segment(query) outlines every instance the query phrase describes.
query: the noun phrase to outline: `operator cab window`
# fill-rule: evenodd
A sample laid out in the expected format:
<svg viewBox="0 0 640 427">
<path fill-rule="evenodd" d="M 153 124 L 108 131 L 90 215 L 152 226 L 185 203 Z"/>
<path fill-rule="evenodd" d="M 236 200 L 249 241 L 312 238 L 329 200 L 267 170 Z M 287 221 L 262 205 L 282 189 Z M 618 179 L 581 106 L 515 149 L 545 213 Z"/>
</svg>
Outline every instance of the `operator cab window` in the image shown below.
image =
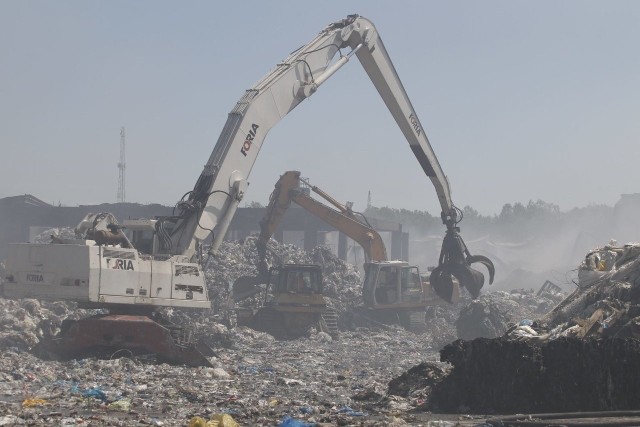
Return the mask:
<svg viewBox="0 0 640 427">
<path fill-rule="evenodd" d="M 311 294 L 322 293 L 321 284 L 317 273 L 313 271 L 290 271 L 287 275 L 287 292 L 298 293 Z"/>
<path fill-rule="evenodd" d="M 402 270 L 401 283 L 402 295 L 402 299 L 404 302 L 419 301 L 422 297 L 422 284 L 418 269 L 415 267 L 410 268 L 405 268 Z"/>
<path fill-rule="evenodd" d="M 127 236 L 133 245 L 138 251 L 149 255 L 153 254 L 153 246 L 154 232 L 150 230 L 127 230 L 125 229 Z"/>
</svg>

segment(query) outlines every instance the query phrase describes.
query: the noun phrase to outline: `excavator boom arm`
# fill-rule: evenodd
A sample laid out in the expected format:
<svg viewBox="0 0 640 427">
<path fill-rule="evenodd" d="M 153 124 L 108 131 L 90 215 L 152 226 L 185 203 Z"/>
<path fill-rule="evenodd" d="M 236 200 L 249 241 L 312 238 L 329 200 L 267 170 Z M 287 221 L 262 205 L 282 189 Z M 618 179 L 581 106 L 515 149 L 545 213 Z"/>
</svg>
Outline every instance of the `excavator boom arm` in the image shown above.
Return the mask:
<svg viewBox="0 0 640 427">
<path fill-rule="evenodd" d="M 292 201 L 352 239 L 362 246 L 368 261 L 387 261 L 386 249 L 381 237 L 376 230 L 358 220 L 346 209 L 340 211 L 327 206 L 311 197 L 301 189 L 300 171 L 288 171 L 280 177 L 276 184 L 263 218 L 260 223 L 261 231 L 258 241 L 258 248 L 264 248 L 276 229 L 286 211 L 290 206 Z M 314 186 L 314 191 L 327 195 L 323 191 Z M 260 258 L 264 257 L 263 253 L 259 253 Z M 339 203 L 331 198 L 335 204 Z"/>
<path fill-rule="evenodd" d="M 357 15 L 351 15 L 344 19 L 330 24 L 306 45 L 294 51 L 252 88 L 247 90 L 231 112 L 213 151 L 194 187 L 177 205 L 178 214 L 163 221 L 157 227 L 164 252 L 192 256 L 195 252 L 197 242 L 214 232 L 212 252 L 217 250 L 248 185 L 247 179 L 268 131 L 301 102 L 311 95 L 355 54 L 365 69 L 399 126 L 422 167 L 434 184 L 442 209 L 442 218 L 455 216 L 448 183 L 415 112 L 373 23 Z"/>
</svg>

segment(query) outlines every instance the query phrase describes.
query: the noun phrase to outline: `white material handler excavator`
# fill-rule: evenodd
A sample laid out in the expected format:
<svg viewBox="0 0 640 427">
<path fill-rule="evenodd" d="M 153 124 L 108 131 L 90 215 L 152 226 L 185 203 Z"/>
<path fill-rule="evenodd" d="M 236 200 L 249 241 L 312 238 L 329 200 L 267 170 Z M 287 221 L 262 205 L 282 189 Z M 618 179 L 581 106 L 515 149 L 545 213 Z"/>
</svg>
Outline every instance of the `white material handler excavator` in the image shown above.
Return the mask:
<svg viewBox="0 0 640 427">
<path fill-rule="evenodd" d="M 446 300 L 453 286 L 453 276 L 476 297 L 484 283 L 483 274 L 471 268 L 473 262 L 485 263 L 493 277 L 493 264 L 484 257 L 470 255 L 458 232 L 459 212 L 452 202 L 448 181 L 441 168 L 374 24 L 360 15 L 350 15 L 344 19 L 331 23 L 308 43 L 295 50 L 254 86 L 246 91 L 232 110 L 213 150 L 193 189 L 181 197 L 172 216 L 123 223 L 132 236 L 125 242 L 121 227 L 114 221 L 102 219 L 92 221 L 78 240 L 51 244 L 14 244 L 10 246 L 6 267 L 7 275 L 3 292 L 6 297 L 77 301 L 79 306 L 107 309 L 109 313 L 78 321 L 63 329 L 48 348 L 72 358 L 96 348 L 128 349 L 132 352 L 155 352 L 174 362 L 193 364 L 205 363 L 195 347 L 171 326 L 154 318 L 155 309 L 163 306 L 205 309 L 210 306 L 204 275 L 206 264 L 203 242 L 214 233 L 207 255 L 215 256 L 247 188 L 249 175 L 268 131 L 299 104 L 317 91 L 321 85 L 356 55 L 403 133 L 419 163 L 434 185 L 442 209 L 441 218 L 447 229 L 439 265 L 431 274 L 431 284 Z"/>
</svg>

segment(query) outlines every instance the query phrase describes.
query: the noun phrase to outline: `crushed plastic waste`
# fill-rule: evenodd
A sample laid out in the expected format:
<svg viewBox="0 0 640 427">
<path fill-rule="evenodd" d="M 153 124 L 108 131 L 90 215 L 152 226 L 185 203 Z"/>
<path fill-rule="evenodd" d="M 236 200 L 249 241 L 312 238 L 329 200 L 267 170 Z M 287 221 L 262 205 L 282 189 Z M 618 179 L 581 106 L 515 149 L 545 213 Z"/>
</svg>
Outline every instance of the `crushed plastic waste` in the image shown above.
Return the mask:
<svg viewBox="0 0 640 427">
<path fill-rule="evenodd" d="M 82 393 L 82 397 L 87 398 L 94 398 L 102 401 L 105 402 L 107 401 L 107 397 L 105 392 L 99 388 L 91 388 Z"/>
<path fill-rule="evenodd" d="M 346 414 L 346 415 L 358 417 L 368 415 L 364 412 L 358 411 L 353 410 L 351 407 L 347 406 L 344 407 L 339 409 L 337 412 L 342 414 Z"/>
</svg>

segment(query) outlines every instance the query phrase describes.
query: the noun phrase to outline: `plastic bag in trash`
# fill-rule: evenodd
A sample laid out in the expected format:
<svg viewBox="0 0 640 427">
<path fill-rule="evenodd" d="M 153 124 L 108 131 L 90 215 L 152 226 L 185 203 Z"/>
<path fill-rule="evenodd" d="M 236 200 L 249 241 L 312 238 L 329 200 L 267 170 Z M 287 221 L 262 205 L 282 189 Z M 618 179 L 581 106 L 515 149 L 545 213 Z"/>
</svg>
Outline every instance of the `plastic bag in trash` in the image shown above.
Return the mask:
<svg viewBox="0 0 640 427">
<path fill-rule="evenodd" d="M 279 425 L 279 427 L 313 427 L 317 424 L 313 423 L 306 423 L 306 422 L 295 419 L 287 415 L 285 415 Z"/>
<path fill-rule="evenodd" d="M 367 414 L 363 412 L 358 411 L 354 411 L 353 409 L 348 406 L 346 406 L 337 411 L 339 412 L 337 413 L 343 413 L 350 416 L 366 416 Z"/>
<path fill-rule="evenodd" d="M 82 395 L 83 397 L 88 398 L 95 398 L 100 400 L 104 402 L 106 402 L 107 398 L 106 394 L 99 388 L 91 388 L 93 389 L 86 390 Z"/>
<path fill-rule="evenodd" d="M 524 319 L 520 321 L 518 325 L 521 326 L 531 326 L 533 325 L 533 321 L 529 319 Z"/>
</svg>

